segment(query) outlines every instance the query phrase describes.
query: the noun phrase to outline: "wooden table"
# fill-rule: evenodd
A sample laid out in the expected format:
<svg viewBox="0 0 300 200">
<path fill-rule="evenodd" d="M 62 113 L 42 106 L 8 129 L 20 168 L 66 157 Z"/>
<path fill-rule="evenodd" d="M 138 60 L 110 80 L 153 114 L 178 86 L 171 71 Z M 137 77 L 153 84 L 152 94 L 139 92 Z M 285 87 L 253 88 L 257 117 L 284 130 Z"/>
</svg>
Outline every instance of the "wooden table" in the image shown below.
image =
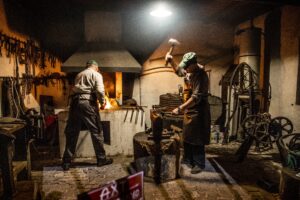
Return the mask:
<svg viewBox="0 0 300 200">
<path fill-rule="evenodd" d="M 13 160 L 14 156 L 15 148 L 14 142 L 17 136 L 17 134 L 24 134 L 26 123 L 23 121 L 18 119 L 1 117 L 0 120 L 0 164 L 2 173 L 3 187 L 4 196 L 2 198 L 7 199 L 11 198 L 16 191 L 15 188 L 14 178 L 13 167 Z"/>
</svg>

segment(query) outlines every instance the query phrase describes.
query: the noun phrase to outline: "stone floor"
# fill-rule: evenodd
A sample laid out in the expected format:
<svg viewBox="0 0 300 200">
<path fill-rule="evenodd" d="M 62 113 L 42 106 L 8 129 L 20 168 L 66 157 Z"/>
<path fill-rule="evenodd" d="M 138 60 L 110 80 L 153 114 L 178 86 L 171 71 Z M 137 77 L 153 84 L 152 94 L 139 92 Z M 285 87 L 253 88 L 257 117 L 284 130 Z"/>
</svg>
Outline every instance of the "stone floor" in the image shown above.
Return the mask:
<svg viewBox="0 0 300 200">
<path fill-rule="evenodd" d="M 77 199 L 77 194 L 79 194 L 90 190 L 99 187 L 99 185 L 104 184 L 111 181 L 128 175 L 126 171 L 123 169 L 121 164 L 112 164 L 112 165 L 100 167 L 92 166 L 80 166 L 72 168 L 68 171 L 63 171 L 60 166 L 52 167 L 44 167 L 42 174 L 35 174 L 35 178 L 40 180 L 41 186 L 40 190 L 42 195 L 45 199 L 49 199 L 53 196 L 59 197 L 59 199 L 68 200 L 73 200 Z"/>
<path fill-rule="evenodd" d="M 223 174 L 216 171 L 209 161 L 207 161 L 207 167 L 202 173 L 196 174 L 191 174 L 190 170 L 187 166 L 183 165 L 181 171 L 181 178 L 157 185 L 149 179 L 144 184 L 144 191 L 145 199 L 155 199 L 159 200 L 164 199 L 226 199 L 250 199 L 250 198 L 246 191 L 236 184 L 236 182 L 227 174 Z M 74 200 L 77 198 L 77 194 L 90 190 L 108 182 L 128 175 L 127 171 L 123 168 L 121 164 L 119 163 L 103 167 L 87 166 L 80 166 L 72 168 L 66 172 L 62 171 L 61 166 L 51 167 L 44 167 L 43 172 L 33 172 L 33 178 L 39 183 L 40 189 L 45 199 L 55 199 Z M 227 179 L 230 178 L 230 182 L 225 183 L 223 179 Z"/>
<path fill-rule="evenodd" d="M 207 158 L 205 170 L 198 174 L 191 174 L 188 166 L 182 165 L 180 172 L 180 178 L 157 185 L 150 177 L 144 180 L 144 193 L 145 199 L 173 199 L 183 200 L 186 199 L 213 200 L 240 199 L 269 199 L 267 200 L 279 199 L 278 192 L 271 192 L 258 182 L 263 178 L 275 184 L 279 181 L 278 176 L 280 165 L 274 161 L 272 156 L 277 153 L 273 151 L 268 153 L 257 153 L 251 150 L 246 160 L 242 163 L 234 163 L 233 158 L 234 152 L 237 148 L 239 144 L 223 145 L 216 144 L 207 146 Z M 17 185 L 17 193 L 13 200 L 30 200 L 34 199 L 35 194 L 39 194 L 48 200 L 56 200 L 60 199 L 67 200 L 76 199 L 76 195 L 108 182 L 128 175 L 127 167 L 133 159 L 132 157 L 118 156 L 114 157 L 114 163 L 108 166 L 96 167 L 93 160 L 76 161 L 76 165 L 70 169 L 70 171 L 64 172 L 60 166 L 60 159 L 52 154 L 48 154 L 46 150 L 39 159 L 33 162 L 32 181 L 20 181 Z"/>
</svg>

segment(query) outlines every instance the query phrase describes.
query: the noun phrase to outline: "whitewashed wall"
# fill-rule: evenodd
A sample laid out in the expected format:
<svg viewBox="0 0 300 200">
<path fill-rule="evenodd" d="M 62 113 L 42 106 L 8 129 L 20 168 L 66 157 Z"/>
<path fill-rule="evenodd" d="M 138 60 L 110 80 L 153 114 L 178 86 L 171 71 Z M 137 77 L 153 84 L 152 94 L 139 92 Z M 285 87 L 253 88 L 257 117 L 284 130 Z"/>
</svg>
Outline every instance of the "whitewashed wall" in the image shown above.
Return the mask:
<svg viewBox="0 0 300 200">
<path fill-rule="evenodd" d="M 232 49 L 233 43 L 234 31 L 232 27 L 227 26 L 224 24 L 212 24 L 204 23 L 199 19 L 198 21 L 190 20 L 192 21 L 178 22 L 176 28 L 162 44 L 157 48 L 143 65 L 143 72 L 139 80 L 135 81 L 133 97 L 139 101 L 143 105 L 148 106 L 146 114 L 146 123 L 149 128 L 151 124 L 149 111 L 153 105 L 157 105 L 159 102 L 159 96 L 168 93 L 178 93 L 178 84 L 183 85 L 183 79 L 178 77 L 172 70 L 171 68 L 167 69 L 168 68 L 153 69 L 159 67 L 164 67 L 165 63 L 164 57 L 170 47 L 167 41 L 171 38 L 177 39 L 180 43 L 180 45 L 176 46 L 173 52 L 173 56 L 176 63 L 179 63 L 185 53 L 192 51 L 196 52 L 198 55 L 198 60 L 200 63 L 205 62 L 205 66 L 206 70 L 211 70 L 210 77 L 210 87 L 212 95 L 220 96 L 221 92 L 219 82 L 229 66 L 233 61 Z M 215 59 L 208 60 L 213 57 Z"/>
<path fill-rule="evenodd" d="M 296 89 L 298 70 L 300 65 L 299 60 L 299 54 L 300 22 L 299 24 L 300 16 L 300 7 L 295 7 L 287 6 L 282 9 L 281 28 L 281 40 L 280 59 L 272 60 L 270 72 L 270 81 L 273 89 L 272 95 L 272 99 L 270 107 L 270 113 L 275 116 L 285 116 L 289 118 L 293 123 L 295 132 L 300 132 L 300 105 L 295 105 L 296 99 Z"/>
</svg>

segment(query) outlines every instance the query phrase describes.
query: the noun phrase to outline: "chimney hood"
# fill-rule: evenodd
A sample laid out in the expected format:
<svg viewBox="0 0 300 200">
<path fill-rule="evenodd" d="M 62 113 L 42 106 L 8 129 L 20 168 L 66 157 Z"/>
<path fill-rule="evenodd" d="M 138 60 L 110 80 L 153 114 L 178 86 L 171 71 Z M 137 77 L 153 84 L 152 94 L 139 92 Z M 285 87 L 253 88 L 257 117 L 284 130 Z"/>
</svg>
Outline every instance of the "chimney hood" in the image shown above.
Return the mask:
<svg viewBox="0 0 300 200">
<path fill-rule="evenodd" d="M 124 47 L 121 42 L 122 30 L 122 22 L 120 14 L 111 12 L 93 11 L 87 11 L 84 15 L 84 31 L 85 41 L 81 47 L 62 64 L 61 70 L 64 72 L 77 72 L 82 71 L 85 67 L 87 61 L 91 59 L 96 60 L 99 64 L 101 71 L 108 72 L 123 72 L 140 73 L 142 67 L 128 51 Z"/>
<path fill-rule="evenodd" d="M 88 60 L 92 59 L 97 61 L 101 70 L 105 72 L 121 72 L 140 73 L 141 69 L 141 66 L 127 50 L 120 44 L 107 44 L 103 43 L 87 42 L 80 48 L 70 57 L 64 62 L 61 68 L 62 72 L 78 72 L 82 71 L 85 67 Z"/>
</svg>

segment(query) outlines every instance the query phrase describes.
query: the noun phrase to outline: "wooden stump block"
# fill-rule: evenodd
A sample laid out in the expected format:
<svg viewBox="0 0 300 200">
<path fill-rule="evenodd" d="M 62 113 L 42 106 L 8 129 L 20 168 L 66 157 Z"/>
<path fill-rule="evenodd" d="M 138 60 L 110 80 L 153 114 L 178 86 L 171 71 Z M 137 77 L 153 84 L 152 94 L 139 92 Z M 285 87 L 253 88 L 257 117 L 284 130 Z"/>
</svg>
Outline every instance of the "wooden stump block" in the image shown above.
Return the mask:
<svg viewBox="0 0 300 200">
<path fill-rule="evenodd" d="M 133 139 L 134 145 L 134 154 L 135 164 L 138 172 L 139 171 L 143 170 L 146 177 L 150 177 L 155 179 L 159 179 L 158 182 L 162 182 L 174 179 L 178 177 L 179 163 L 179 142 L 172 138 L 168 139 L 162 139 L 158 145 L 154 140 L 149 140 L 148 136 L 145 132 L 141 132 L 136 134 Z"/>
<path fill-rule="evenodd" d="M 161 159 L 160 178 L 161 182 L 172 180 L 177 178 L 178 174 L 177 175 L 176 157 L 175 155 L 162 155 Z M 153 156 L 149 156 L 145 157 L 142 157 L 135 160 L 135 164 L 137 169 L 137 171 L 144 171 L 144 175 L 147 177 L 155 178 L 156 174 L 155 173 L 156 168 L 155 167 L 155 157 Z"/>
<path fill-rule="evenodd" d="M 155 149 L 155 142 L 154 140 L 150 140 L 148 139 L 148 135 L 144 132 L 140 132 L 135 135 L 133 139 L 134 147 L 134 158 L 135 160 L 142 157 L 153 156 L 157 153 Z M 175 155 L 178 153 L 179 149 L 177 142 L 176 143 L 175 139 L 162 139 L 161 142 L 161 146 L 162 154 L 166 154 Z"/>
</svg>

